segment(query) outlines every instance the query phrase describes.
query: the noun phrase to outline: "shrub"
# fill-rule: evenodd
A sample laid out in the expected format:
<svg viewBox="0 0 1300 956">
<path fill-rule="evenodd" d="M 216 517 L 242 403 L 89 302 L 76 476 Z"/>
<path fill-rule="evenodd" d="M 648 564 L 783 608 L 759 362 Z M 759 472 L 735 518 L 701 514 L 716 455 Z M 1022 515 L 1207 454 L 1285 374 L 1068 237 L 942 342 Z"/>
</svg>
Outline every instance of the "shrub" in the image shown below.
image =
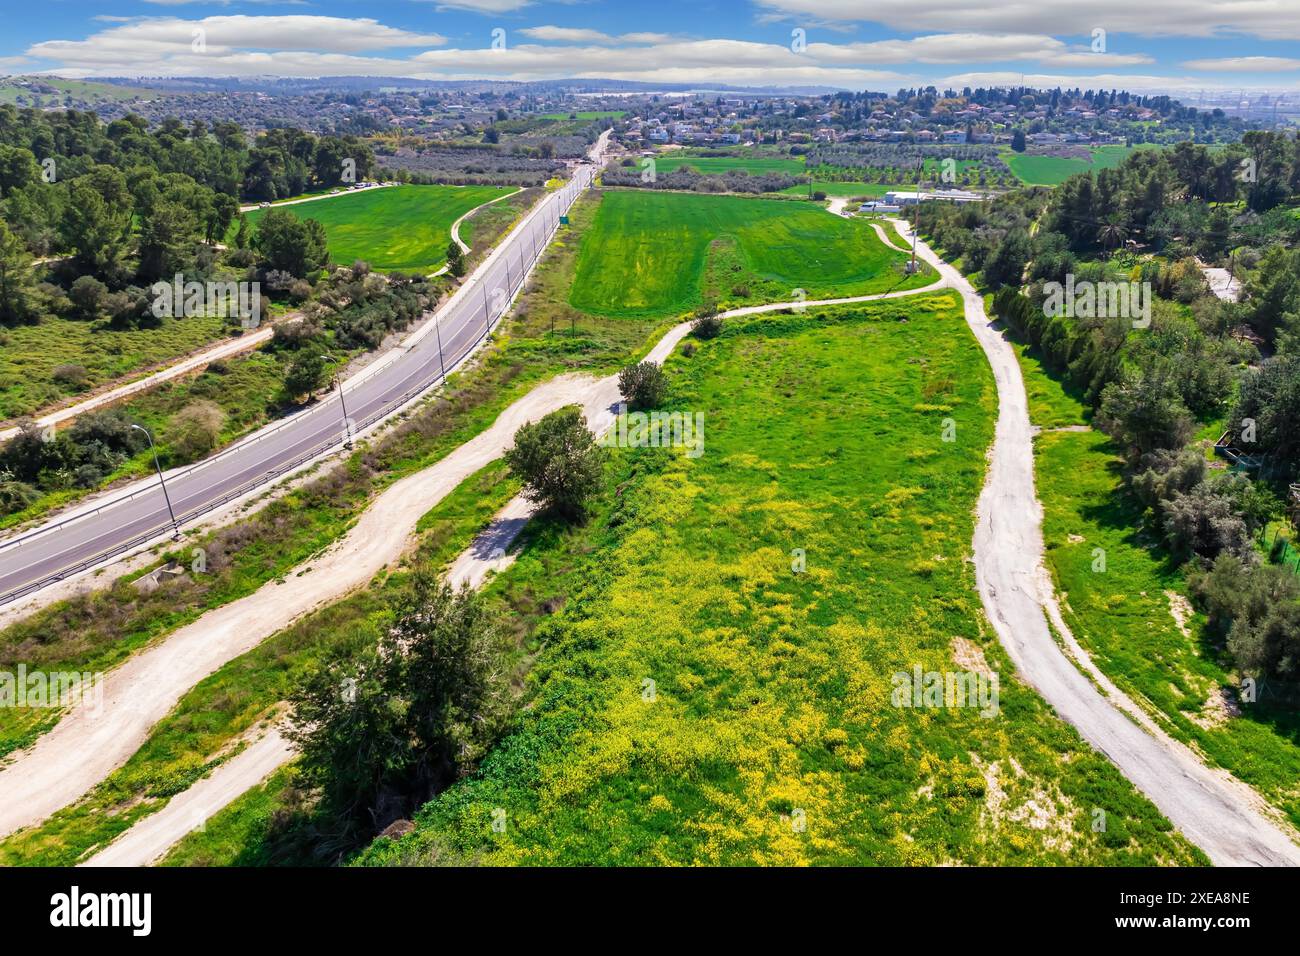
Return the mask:
<svg viewBox="0 0 1300 956">
<path fill-rule="evenodd" d="M 72 283 L 68 296 L 73 305 L 75 317 L 85 321 L 90 321 L 98 318 L 102 312 L 108 295 L 108 288 L 92 276 L 81 276 Z"/>
<path fill-rule="evenodd" d="M 73 364 L 66 364 L 55 367 L 51 374 L 54 381 L 63 386 L 78 391 L 84 388 L 89 382 L 89 372 L 84 366 Z"/>
<path fill-rule="evenodd" d="M 35 503 L 40 497 L 39 491 L 31 485 L 24 482 L 10 480 L 0 482 L 0 514 L 8 515 L 21 511 Z"/>
<path fill-rule="evenodd" d="M 697 338 L 704 340 L 715 338 L 722 332 L 723 322 L 721 317 L 715 314 L 703 316 L 695 320 L 692 325 L 692 334 Z"/>
<path fill-rule="evenodd" d="M 661 367 L 657 364 L 650 362 L 642 362 L 623 368 L 619 374 L 620 392 L 631 409 L 645 409 L 657 407 L 662 401 L 667 388 L 667 380 Z"/>
<path fill-rule="evenodd" d="M 226 417 L 224 411 L 212 401 L 200 400 L 188 405 L 171 418 L 166 432 L 167 440 L 178 463 L 187 463 L 198 459 L 212 451 L 215 447 Z"/>
</svg>

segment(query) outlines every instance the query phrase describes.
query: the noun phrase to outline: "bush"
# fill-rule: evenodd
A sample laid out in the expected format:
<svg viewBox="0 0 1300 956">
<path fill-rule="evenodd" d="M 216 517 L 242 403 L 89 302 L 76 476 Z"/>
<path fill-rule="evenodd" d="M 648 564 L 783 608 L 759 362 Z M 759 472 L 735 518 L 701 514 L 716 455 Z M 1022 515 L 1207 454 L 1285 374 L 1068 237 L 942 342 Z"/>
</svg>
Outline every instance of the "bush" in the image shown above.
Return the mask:
<svg viewBox="0 0 1300 956">
<path fill-rule="evenodd" d="M 0 481 L 0 514 L 7 515 L 21 511 L 35 503 L 40 497 L 40 493 L 37 488 L 24 482 L 11 481 Z"/>
<path fill-rule="evenodd" d="M 603 457 L 578 407 L 570 406 L 551 413 L 537 422 L 525 425 L 516 433 L 514 445 L 505 453 L 505 460 L 512 475 L 523 482 L 526 497 L 548 511 L 568 520 L 580 520 L 585 514 L 588 501 L 601 487 Z"/>
<path fill-rule="evenodd" d="M 697 339 L 706 340 L 714 338 L 721 333 L 723 326 L 723 319 L 716 314 L 703 316 L 695 320 L 692 325 L 692 333 Z"/>
<path fill-rule="evenodd" d="M 107 287 L 92 276 L 81 276 L 72 283 L 68 296 L 74 308 L 74 316 L 84 321 L 91 321 L 98 318 L 102 312 L 107 299 L 108 291 Z"/>
<path fill-rule="evenodd" d="M 620 392 L 631 409 L 645 409 L 657 407 L 662 401 L 667 388 L 667 380 L 661 367 L 657 364 L 650 362 L 641 362 L 624 368 L 619 374 Z"/>
<path fill-rule="evenodd" d="M 192 462 L 211 452 L 215 447 L 226 417 L 224 411 L 212 401 L 200 400 L 188 405 L 171 418 L 166 433 L 167 440 L 178 464 Z"/>
<path fill-rule="evenodd" d="M 84 366 L 73 364 L 66 364 L 55 367 L 51 374 L 53 381 L 65 387 L 79 392 L 89 384 L 89 372 Z"/>
</svg>

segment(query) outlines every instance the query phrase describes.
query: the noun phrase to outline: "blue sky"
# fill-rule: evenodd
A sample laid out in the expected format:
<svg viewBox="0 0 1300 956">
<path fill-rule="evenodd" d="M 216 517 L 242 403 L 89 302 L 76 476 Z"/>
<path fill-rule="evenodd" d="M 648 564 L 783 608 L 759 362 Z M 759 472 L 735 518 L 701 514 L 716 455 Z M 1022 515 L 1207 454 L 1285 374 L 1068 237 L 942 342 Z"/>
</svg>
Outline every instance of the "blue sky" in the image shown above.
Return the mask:
<svg viewBox="0 0 1300 956">
<path fill-rule="evenodd" d="M 36 5 L 7 0 L 0 52 L 0 73 L 55 72 L 65 76 L 252 75 L 314 76 L 350 74 L 436 78 L 495 77 L 524 80 L 587 76 L 689 84 L 815 85 L 884 90 L 925 83 L 954 87 L 1019 83 L 1181 91 L 1203 88 L 1300 90 L 1300 0 L 678 0 L 365 0 L 46 0 Z"/>
</svg>

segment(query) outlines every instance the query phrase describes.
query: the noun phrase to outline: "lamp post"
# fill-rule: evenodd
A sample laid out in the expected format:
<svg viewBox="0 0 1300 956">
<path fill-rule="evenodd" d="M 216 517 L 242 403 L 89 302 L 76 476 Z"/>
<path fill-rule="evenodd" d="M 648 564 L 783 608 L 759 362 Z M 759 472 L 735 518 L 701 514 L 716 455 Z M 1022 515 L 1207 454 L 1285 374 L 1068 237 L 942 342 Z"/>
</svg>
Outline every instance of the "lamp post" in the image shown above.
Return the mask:
<svg viewBox="0 0 1300 956">
<path fill-rule="evenodd" d="M 149 430 L 137 424 L 132 424 L 131 428 L 144 432 L 148 439 L 158 475 L 173 528 L 172 538 L 178 542 L 181 538 L 181 534 L 169 496 L 153 439 Z"/>
<path fill-rule="evenodd" d="M 350 423 L 350 419 L 347 411 L 344 390 L 341 380 L 336 372 L 334 376 L 334 383 L 339 393 L 343 420 L 344 434 L 345 436 L 344 447 L 350 451 L 353 447 L 352 433 Z"/>
</svg>

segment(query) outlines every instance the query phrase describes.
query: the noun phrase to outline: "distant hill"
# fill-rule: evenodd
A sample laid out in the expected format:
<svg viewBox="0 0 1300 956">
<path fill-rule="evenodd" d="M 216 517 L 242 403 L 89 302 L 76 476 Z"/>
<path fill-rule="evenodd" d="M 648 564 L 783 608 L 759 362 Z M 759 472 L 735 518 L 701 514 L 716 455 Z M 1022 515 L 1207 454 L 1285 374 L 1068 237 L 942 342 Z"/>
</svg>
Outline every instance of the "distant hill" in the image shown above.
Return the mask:
<svg viewBox="0 0 1300 956">
<path fill-rule="evenodd" d="M 109 102 L 126 102 L 143 98 L 155 98 L 165 94 L 160 90 L 114 83 L 66 79 L 50 76 L 10 76 L 0 78 L 0 103 L 34 107 L 75 106 L 88 106 Z"/>
</svg>

